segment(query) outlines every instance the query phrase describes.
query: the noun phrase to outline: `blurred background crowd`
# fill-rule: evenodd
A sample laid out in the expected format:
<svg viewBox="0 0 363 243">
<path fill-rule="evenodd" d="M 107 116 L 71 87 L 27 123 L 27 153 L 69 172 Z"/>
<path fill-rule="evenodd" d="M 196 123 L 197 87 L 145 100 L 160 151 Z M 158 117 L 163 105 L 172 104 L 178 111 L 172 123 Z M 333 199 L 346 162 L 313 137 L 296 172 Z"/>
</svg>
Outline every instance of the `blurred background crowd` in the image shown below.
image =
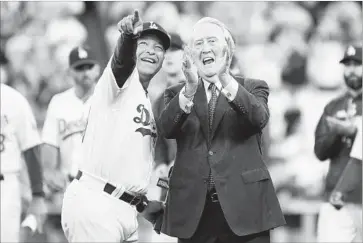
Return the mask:
<svg viewBox="0 0 363 243">
<path fill-rule="evenodd" d="M 319 162 L 313 152 L 315 128 L 325 105 L 344 90 L 342 67 L 339 62 L 347 45 L 360 43 L 362 36 L 362 2 L 323 2 L 307 1 L 305 2 L 1 2 L 0 48 L 9 60 L 7 83 L 23 94 L 31 104 L 40 130 L 43 124 L 47 107 L 52 96 L 67 89 L 72 85 L 71 80 L 67 77 L 68 57 L 70 50 L 75 46 L 85 44 L 91 47 L 104 68 L 112 52 L 119 34 L 116 25 L 119 20 L 137 8 L 144 20 L 157 22 L 171 33 L 178 33 L 183 41 L 187 41 L 193 24 L 202 17 L 207 16 L 219 19 L 229 27 L 237 43 L 233 71 L 247 77 L 266 80 L 270 87 L 269 107 L 271 116 L 270 121 L 264 132 L 265 157 L 281 203 L 286 215 L 288 224 L 285 232 L 281 233 L 276 240 L 284 242 L 286 232 L 294 232 L 289 239 L 299 241 L 313 239 L 314 229 L 313 225 L 324 186 L 323 182 L 329 164 Z M 152 95 L 159 96 L 166 87 L 156 80 L 150 87 Z M 162 73 L 154 78 L 162 79 Z"/>
</svg>

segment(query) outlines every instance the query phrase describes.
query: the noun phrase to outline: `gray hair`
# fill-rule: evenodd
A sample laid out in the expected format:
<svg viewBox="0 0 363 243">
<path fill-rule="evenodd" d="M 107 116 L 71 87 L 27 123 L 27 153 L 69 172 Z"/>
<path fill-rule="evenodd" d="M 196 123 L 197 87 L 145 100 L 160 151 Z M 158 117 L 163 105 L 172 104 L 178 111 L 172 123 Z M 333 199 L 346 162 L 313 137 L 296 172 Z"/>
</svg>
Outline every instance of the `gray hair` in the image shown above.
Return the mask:
<svg viewBox="0 0 363 243">
<path fill-rule="evenodd" d="M 214 18 L 208 17 L 203 17 L 203 18 L 196 22 L 193 27 L 193 32 L 195 28 L 198 24 L 207 23 L 209 23 L 214 24 L 218 26 L 222 29 L 225 39 L 226 40 L 229 52 L 229 58 L 230 58 L 229 62 L 229 66 L 230 66 L 234 52 L 235 52 L 235 43 L 231 33 L 225 24 L 218 20 Z M 193 39 L 192 37 L 189 41 L 189 47 L 191 48 L 193 43 Z"/>
</svg>

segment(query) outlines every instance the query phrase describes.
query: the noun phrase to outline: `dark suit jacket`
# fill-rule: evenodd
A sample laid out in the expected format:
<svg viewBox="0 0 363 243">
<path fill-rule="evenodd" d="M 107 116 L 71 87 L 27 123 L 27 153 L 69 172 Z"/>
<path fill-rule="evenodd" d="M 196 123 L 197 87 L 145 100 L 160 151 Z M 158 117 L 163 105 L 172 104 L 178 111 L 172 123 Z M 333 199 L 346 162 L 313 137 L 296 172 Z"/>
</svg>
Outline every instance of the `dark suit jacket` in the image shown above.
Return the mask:
<svg viewBox="0 0 363 243">
<path fill-rule="evenodd" d="M 259 80 L 236 78 L 239 83 L 238 91 L 235 99 L 230 103 L 221 93 L 218 98 L 212 132 L 208 135 L 208 117 L 207 100 L 203 84 L 201 81 L 194 99 L 194 105 L 190 114 L 186 114 L 179 106 L 179 93 L 183 85 L 172 86 L 165 91 L 165 99 L 166 107 L 159 118 L 161 126 L 161 134 L 167 138 L 174 138 L 177 142 L 177 154 L 169 184 L 170 188 L 165 211 L 162 232 L 168 235 L 180 238 L 190 238 L 196 230 L 204 208 L 207 190 L 207 178 L 211 167 L 220 203 L 226 219 L 233 232 L 240 236 L 256 233 L 283 225 L 285 221 L 267 168 L 262 158 L 260 143 L 261 139 L 261 132 L 267 123 L 269 118 L 268 100 L 269 90 L 266 82 Z"/>
<path fill-rule="evenodd" d="M 327 200 L 331 193 L 336 186 L 340 178 L 350 159 L 349 155 L 354 141 L 355 135 L 351 137 L 343 137 L 330 130 L 326 120 L 326 116 L 335 116 L 338 111 L 342 110 L 346 110 L 347 103 L 351 96 L 347 93 L 333 100 L 326 106 L 315 131 L 315 143 L 314 150 L 318 159 L 322 161 L 330 160 L 329 171 L 326 179 L 325 192 L 325 197 Z M 362 176 L 361 163 L 352 163 L 347 169 L 346 174 L 348 172 L 349 180 L 344 179 L 337 189 L 342 190 L 347 194 L 345 200 L 347 202 L 362 203 Z M 357 115 L 362 115 L 362 94 L 353 101 L 357 106 Z"/>
</svg>

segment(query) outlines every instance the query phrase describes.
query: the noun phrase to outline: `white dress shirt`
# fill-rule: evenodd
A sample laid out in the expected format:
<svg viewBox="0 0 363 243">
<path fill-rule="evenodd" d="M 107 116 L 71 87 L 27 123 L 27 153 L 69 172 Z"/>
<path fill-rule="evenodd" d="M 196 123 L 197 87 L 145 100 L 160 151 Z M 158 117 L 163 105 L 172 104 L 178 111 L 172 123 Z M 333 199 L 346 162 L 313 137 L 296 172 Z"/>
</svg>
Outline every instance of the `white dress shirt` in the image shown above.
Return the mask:
<svg viewBox="0 0 363 243">
<path fill-rule="evenodd" d="M 225 87 L 224 88 L 220 82 L 216 83 L 215 84 L 217 88 L 217 94 L 218 96 L 220 92 L 221 93 L 227 98 L 229 102 L 233 101 L 237 94 L 238 88 L 238 82 L 234 79 L 232 78 L 229 84 Z M 179 94 L 179 100 L 180 108 L 185 112 L 188 114 L 191 112 L 191 108 L 192 108 L 194 104 L 193 102 L 194 96 L 193 97 L 189 99 L 190 98 L 185 97 L 184 93 L 186 87 L 184 86 Z M 204 80 L 203 79 L 204 88 L 205 90 L 208 103 L 209 103 L 212 94 L 210 89 L 209 88 L 210 83 Z"/>
</svg>

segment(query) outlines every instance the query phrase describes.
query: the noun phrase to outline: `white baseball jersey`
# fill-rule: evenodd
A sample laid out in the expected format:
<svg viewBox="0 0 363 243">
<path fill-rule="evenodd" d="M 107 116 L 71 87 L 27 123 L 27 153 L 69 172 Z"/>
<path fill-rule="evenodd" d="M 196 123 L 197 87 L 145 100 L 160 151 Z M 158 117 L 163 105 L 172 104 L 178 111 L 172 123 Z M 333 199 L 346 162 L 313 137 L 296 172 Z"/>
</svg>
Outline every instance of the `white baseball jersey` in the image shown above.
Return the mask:
<svg viewBox="0 0 363 243">
<path fill-rule="evenodd" d="M 1 132 L 0 136 L 1 172 L 2 174 L 20 172 L 22 165 L 22 152 L 23 152 L 42 143 L 41 142 L 36 123 L 31 107 L 27 100 L 19 92 L 5 84 L 1 83 Z"/>
<path fill-rule="evenodd" d="M 73 176 L 77 175 L 78 168 L 81 158 L 82 149 L 81 149 L 83 133 L 86 126 L 87 118 L 89 111 L 89 99 L 85 102 L 76 96 L 74 87 L 61 93 L 55 95 L 50 102 L 43 128 L 42 135 L 42 141 L 45 143 L 60 149 L 61 169 L 65 174 L 69 174 Z"/>
<path fill-rule="evenodd" d="M 83 144 L 83 161 L 81 166 L 81 170 L 102 178 L 117 186 L 123 186 L 126 190 L 136 193 L 146 193 L 150 179 L 154 160 L 154 148 L 156 140 L 156 127 L 150 101 L 139 80 L 139 76 L 136 67 L 122 88 L 118 87 L 109 62 L 95 88 L 94 94 L 92 98 L 88 124 L 85 133 Z"/>
</svg>

